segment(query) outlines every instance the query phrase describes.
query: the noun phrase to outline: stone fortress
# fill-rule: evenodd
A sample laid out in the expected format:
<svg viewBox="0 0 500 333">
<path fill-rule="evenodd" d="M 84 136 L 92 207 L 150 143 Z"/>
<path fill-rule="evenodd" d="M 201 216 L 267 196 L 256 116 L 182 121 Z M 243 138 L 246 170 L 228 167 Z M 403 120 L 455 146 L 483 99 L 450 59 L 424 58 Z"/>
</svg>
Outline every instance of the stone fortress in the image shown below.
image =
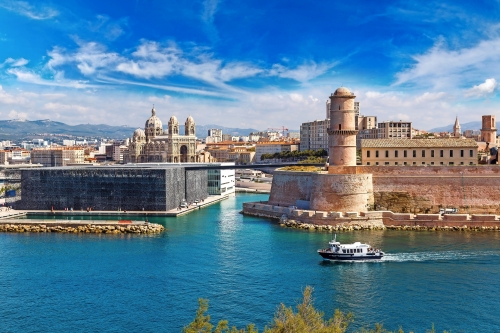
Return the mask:
<svg viewBox="0 0 500 333">
<path fill-rule="evenodd" d="M 380 166 L 376 165 L 356 165 L 356 138 L 354 100 L 355 96 L 346 88 L 340 87 L 331 95 L 329 157 L 330 162 L 327 171 L 309 172 L 275 171 L 269 201 L 265 204 L 245 204 L 243 212 L 255 215 L 278 217 L 282 214 L 297 220 L 310 220 L 316 217 L 323 221 L 319 224 L 336 224 L 336 220 L 344 216 L 373 215 L 394 214 L 408 215 L 408 219 L 415 214 L 436 214 L 431 219 L 437 218 L 440 209 L 456 208 L 459 213 L 474 214 L 500 214 L 500 165 L 455 165 L 451 166 L 409 165 Z M 497 134 L 493 119 L 484 119 L 483 129 L 491 129 L 482 132 L 491 136 Z"/>
<path fill-rule="evenodd" d="M 199 158 L 196 153 L 196 143 L 195 124 L 194 119 L 190 116 L 186 119 L 184 135 L 179 134 L 179 122 L 175 116 L 171 116 L 168 125 L 168 130 L 164 132 L 161 120 L 157 117 L 155 108 L 153 106 L 151 117 L 146 121 L 144 131 L 140 128 L 136 129 L 134 133 L 130 144 L 127 162 L 133 163 L 156 162 L 181 163 L 192 162 L 199 162 Z"/>
</svg>

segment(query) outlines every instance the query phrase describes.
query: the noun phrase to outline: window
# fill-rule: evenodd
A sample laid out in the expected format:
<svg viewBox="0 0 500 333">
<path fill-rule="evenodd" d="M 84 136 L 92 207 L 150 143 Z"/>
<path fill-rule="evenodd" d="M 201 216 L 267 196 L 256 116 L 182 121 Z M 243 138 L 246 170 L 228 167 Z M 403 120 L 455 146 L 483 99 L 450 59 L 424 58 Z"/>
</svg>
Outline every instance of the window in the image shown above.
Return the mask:
<svg viewBox="0 0 500 333">
<path fill-rule="evenodd" d="M 395 165 L 398 165 L 398 162 L 395 162 Z"/>
<path fill-rule="evenodd" d="M 370 165 L 370 162 L 367 162 L 366 165 Z"/>
<path fill-rule="evenodd" d="M 422 150 L 422 157 L 425 157 L 425 150 Z"/>
<path fill-rule="evenodd" d="M 460 150 L 460 157 L 464 157 L 464 150 Z"/>
<path fill-rule="evenodd" d="M 473 157 L 473 151 L 471 148 L 470 153 L 470 157 Z"/>
<path fill-rule="evenodd" d="M 396 150 L 395 153 L 395 158 L 398 158 L 398 150 Z"/>
<path fill-rule="evenodd" d="M 461 165 L 465 165 L 464 164 L 463 160 L 462 162 L 460 162 Z"/>
<path fill-rule="evenodd" d="M 385 157 L 388 158 L 389 156 L 389 152 L 387 149 L 385 152 Z"/>
<path fill-rule="evenodd" d="M 413 150 L 413 156 L 415 159 L 416 155 L 416 150 Z"/>
<path fill-rule="evenodd" d="M 407 162 L 404 162 L 404 165 L 407 165 Z"/>
<path fill-rule="evenodd" d="M 379 165 L 379 162 L 376 162 L 376 165 Z"/>
<path fill-rule="evenodd" d="M 413 162 L 413 165 L 416 165 L 416 162 Z"/>
<path fill-rule="evenodd" d="M 389 165 L 389 162 L 386 162 L 383 164 L 388 165 Z"/>
<path fill-rule="evenodd" d="M 449 162 L 449 165 L 454 165 L 454 162 Z"/>
<path fill-rule="evenodd" d="M 440 162 L 440 165 L 444 165 L 444 162 Z"/>
<path fill-rule="evenodd" d="M 367 154 L 367 158 L 370 158 L 370 152 L 368 149 Z"/>
<path fill-rule="evenodd" d="M 431 150 L 431 157 L 434 158 L 435 157 L 434 154 L 434 150 Z"/>
<path fill-rule="evenodd" d="M 425 165 L 425 162 L 422 162 L 422 165 Z"/>
<path fill-rule="evenodd" d="M 450 154 L 449 157 L 453 157 L 453 150 L 450 150 Z"/>
<path fill-rule="evenodd" d="M 470 162 L 469 165 L 473 165 L 473 162 Z"/>
<path fill-rule="evenodd" d="M 407 152 L 408 151 L 404 150 L 404 155 L 405 159 L 407 156 Z"/>
<path fill-rule="evenodd" d="M 379 153 L 378 149 L 375 153 L 375 157 L 378 158 L 379 157 Z"/>
<path fill-rule="evenodd" d="M 440 150 L 440 157 L 444 157 L 444 150 Z"/>
<path fill-rule="evenodd" d="M 431 162 L 431 165 L 434 165 L 434 162 Z"/>
</svg>

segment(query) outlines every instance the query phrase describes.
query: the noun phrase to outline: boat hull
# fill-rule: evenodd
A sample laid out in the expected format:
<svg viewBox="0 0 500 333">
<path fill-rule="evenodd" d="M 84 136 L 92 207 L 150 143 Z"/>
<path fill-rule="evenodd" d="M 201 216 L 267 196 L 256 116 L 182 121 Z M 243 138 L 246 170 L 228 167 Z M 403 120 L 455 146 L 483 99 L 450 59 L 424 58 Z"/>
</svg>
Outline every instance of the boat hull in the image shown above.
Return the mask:
<svg viewBox="0 0 500 333">
<path fill-rule="evenodd" d="M 384 254 L 380 253 L 372 255 L 367 255 L 345 254 L 341 254 L 329 252 L 325 252 L 319 251 L 318 252 L 324 259 L 340 261 L 367 260 L 379 260 L 383 258 Z"/>
</svg>

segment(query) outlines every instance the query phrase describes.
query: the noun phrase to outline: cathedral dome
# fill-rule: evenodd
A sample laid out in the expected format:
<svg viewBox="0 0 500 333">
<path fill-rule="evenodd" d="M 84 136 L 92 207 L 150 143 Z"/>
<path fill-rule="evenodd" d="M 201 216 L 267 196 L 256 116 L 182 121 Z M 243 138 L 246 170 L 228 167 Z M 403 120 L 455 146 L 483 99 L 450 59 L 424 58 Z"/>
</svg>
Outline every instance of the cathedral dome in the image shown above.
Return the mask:
<svg viewBox="0 0 500 333">
<path fill-rule="evenodd" d="M 140 128 L 139 128 L 135 130 L 133 136 L 135 138 L 141 138 L 145 137 L 145 132 Z"/>
<path fill-rule="evenodd" d="M 334 93 L 334 96 L 351 96 L 352 94 L 348 88 L 343 87 L 339 87 Z"/>
<path fill-rule="evenodd" d="M 156 116 L 156 111 L 153 107 L 152 112 L 152 116 L 146 121 L 145 126 L 146 129 L 150 128 L 159 129 L 157 128 L 162 129 L 163 127 L 161 120 Z"/>
<path fill-rule="evenodd" d="M 191 135 L 195 135 L 195 123 L 193 118 L 191 115 L 186 119 L 185 126 L 185 134 L 186 136 Z"/>
</svg>

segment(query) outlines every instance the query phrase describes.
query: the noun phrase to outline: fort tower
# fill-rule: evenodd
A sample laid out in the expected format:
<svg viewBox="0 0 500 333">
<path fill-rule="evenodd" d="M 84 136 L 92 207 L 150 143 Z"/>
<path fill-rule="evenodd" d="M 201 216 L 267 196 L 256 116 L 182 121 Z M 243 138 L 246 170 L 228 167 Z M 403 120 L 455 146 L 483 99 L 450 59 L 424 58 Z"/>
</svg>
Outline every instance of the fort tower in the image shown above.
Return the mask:
<svg viewBox="0 0 500 333">
<path fill-rule="evenodd" d="M 329 148 L 329 162 L 331 166 L 356 166 L 356 135 L 358 132 L 355 125 L 355 115 L 354 100 L 356 96 L 348 89 L 344 87 L 339 87 L 330 97 L 330 127 L 328 132 L 330 137 Z"/>
</svg>

